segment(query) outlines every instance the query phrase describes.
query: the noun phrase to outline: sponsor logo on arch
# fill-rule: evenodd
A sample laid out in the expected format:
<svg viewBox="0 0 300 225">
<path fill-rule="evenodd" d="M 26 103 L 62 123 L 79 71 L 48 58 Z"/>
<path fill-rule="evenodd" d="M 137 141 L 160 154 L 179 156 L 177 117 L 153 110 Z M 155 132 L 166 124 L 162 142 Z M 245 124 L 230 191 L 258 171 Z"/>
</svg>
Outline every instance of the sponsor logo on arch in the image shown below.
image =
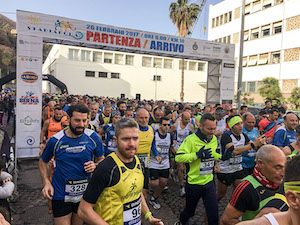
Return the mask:
<svg viewBox="0 0 300 225">
<path fill-rule="evenodd" d="M 20 76 L 21 80 L 25 82 L 26 83 L 34 83 L 38 81 L 39 77 L 36 73 L 29 71 L 25 71 L 27 72 L 23 72 Z"/>
</svg>

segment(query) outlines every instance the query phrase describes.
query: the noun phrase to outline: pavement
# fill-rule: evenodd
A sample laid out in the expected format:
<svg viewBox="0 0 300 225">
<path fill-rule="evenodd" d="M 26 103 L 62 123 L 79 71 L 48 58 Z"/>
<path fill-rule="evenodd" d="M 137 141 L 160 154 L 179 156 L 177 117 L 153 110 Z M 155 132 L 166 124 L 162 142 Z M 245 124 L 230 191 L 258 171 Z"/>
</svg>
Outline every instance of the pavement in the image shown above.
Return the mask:
<svg viewBox="0 0 300 225">
<path fill-rule="evenodd" d="M 47 200 L 41 196 L 42 184 L 38 168 L 38 158 L 35 159 L 22 159 L 17 161 L 17 169 L 15 175 L 16 190 L 13 198 L 10 203 L 12 214 L 12 225 L 48 225 L 53 224 L 53 215 L 48 213 Z M 179 192 L 179 185 L 170 179 L 168 183 L 169 189 L 163 193 L 159 199 L 159 203 L 161 204 L 161 209 L 157 210 L 154 209 L 148 204 L 151 211 L 156 218 L 162 219 L 165 225 L 173 225 L 178 219 L 184 207 L 184 198 L 180 197 Z M 202 202 L 200 199 L 194 217 L 189 220 L 189 225 L 200 225 L 204 224 L 204 216 L 205 210 Z M 226 196 L 219 203 L 219 216 L 221 217 L 225 208 L 229 201 L 232 194 L 233 188 L 230 187 L 227 192 Z M 10 123 L 5 129 L 11 137 L 12 131 L 12 126 Z"/>
</svg>

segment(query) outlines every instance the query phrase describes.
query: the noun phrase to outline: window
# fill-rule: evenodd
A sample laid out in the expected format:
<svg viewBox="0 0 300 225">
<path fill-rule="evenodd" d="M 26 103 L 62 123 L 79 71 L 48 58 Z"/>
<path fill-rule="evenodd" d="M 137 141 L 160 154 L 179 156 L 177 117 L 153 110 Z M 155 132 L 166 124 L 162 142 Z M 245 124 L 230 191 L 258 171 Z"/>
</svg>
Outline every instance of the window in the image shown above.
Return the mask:
<svg viewBox="0 0 300 225">
<path fill-rule="evenodd" d="M 126 65 L 133 65 L 134 63 L 134 56 L 132 55 L 126 55 Z"/>
<path fill-rule="evenodd" d="M 275 5 L 277 5 L 283 3 L 283 0 L 275 0 Z"/>
<path fill-rule="evenodd" d="M 72 60 L 79 60 L 79 50 L 77 49 L 69 49 L 69 59 Z"/>
<path fill-rule="evenodd" d="M 205 71 L 205 63 L 199 62 L 198 65 L 198 71 Z"/>
<path fill-rule="evenodd" d="M 233 21 L 232 20 L 232 12 L 230 10 L 229 15 L 229 22 Z"/>
<path fill-rule="evenodd" d="M 114 79 L 119 79 L 120 77 L 120 73 L 111 73 L 111 78 Z"/>
<path fill-rule="evenodd" d="M 162 68 L 162 58 L 154 58 L 154 67 L 158 68 Z"/>
<path fill-rule="evenodd" d="M 187 61 L 184 61 L 184 70 L 188 69 L 187 68 Z M 180 60 L 179 63 L 179 69 L 182 69 L 182 60 Z"/>
<path fill-rule="evenodd" d="M 212 21 L 212 28 L 216 27 L 215 26 L 215 18 L 213 18 Z"/>
<path fill-rule="evenodd" d="M 143 55 L 142 60 L 142 66 L 149 67 L 153 66 L 152 65 L 152 58 L 150 57 L 144 57 Z"/>
<path fill-rule="evenodd" d="M 246 82 L 242 82 L 242 87 L 241 85 L 242 92 L 245 92 L 246 90 Z"/>
<path fill-rule="evenodd" d="M 268 64 L 268 60 L 269 56 L 267 52 L 266 54 L 260 54 L 259 58 L 258 65 L 261 65 Z"/>
<path fill-rule="evenodd" d="M 272 6 L 272 0 L 263 0 L 263 9 L 264 9 L 268 8 Z"/>
<path fill-rule="evenodd" d="M 223 37 L 223 43 L 228 43 L 226 41 L 226 37 Z"/>
<path fill-rule="evenodd" d="M 280 52 L 274 52 L 276 53 L 272 53 L 272 58 L 271 61 L 272 59 L 271 63 L 273 64 L 276 64 L 280 63 Z"/>
<path fill-rule="evenodd" d="M 262 36 L 269 36 L 270 34 L 270 25 L 265 25 L 267 26 L 263 26 L 262 29 Z"/>
<path fill-rule="evenodd" d="M 258 1 L 253 2 L 253 7 L 252 11 L 253 13 L 258 11 L 261 10 L 261 4 L 260 0 Z"/>
<path fill-rule="evenodd" d="M 115 54 L 115 64 L 125 64 L 123 63 L 124 55 L 122 54 Z"/>
<path fill-rule="evenodd" d="M 274 23 L 274 25 L 273 34 L 277 34 L 282 32 L 282 21 Z"/>
<path fill-rule="evenodd" d="M 248 82 L 247 87 L 247 92 L 255 92 L 256 90 L 256 82 L 254 81 L 250 81 L 252 82 Z"/>
<path fill-rule="evenodd" d="M 112 63 L 113 58 L 113 54 L 111 53 L 104 53 L 104 63 Z"/>
<path fill-rule="evenodd" d="M 219 17 L 216 17 L 216 26 L 219 26 Z"/>
<path fill-rule="evenodd" d="M 251 5 L 249 4 L 245 6 L 245 15 L 251 14 L 250 13 L 251 9 Z"/>
<path fill-rule="evenodd" d="M 189 62 L 189 70 L 191 70 L 195 71 L 196 69 L 196 62 Z"/>
<path fill-rule="evenodd" d="M 171 69 L 172 69 L 172 64 L 173 60 L 169 59 L 164 59 L 164 68 Z"/>
<path fill-rule="evenodd" d="M 247 57 L 243 57 L 243 67 L 246 67 L 247 65 Z"/>
<path fill-rule="evenodd" d="M 161 81 L 161 76 L 159 75 L 154 75 L 153 77 L 153 81 Z"/>
<path fill-rule="evenodd" d="M 107 78 L 108 77 L 107 72 L 99 72 L 98 76 L 101 78 Z"/>
<path fill-rule="evenodd" d="M 251 33 L 251 40 L 258 39 L 259 37 L 259 28 L 256 28 L 252 30 Z"/>
<path fill-rule="evenodd" d="M 228 13 L 224 14 L 224 23 L 227 23 L 228 21 Z"/>
<path fill-rule="evenodd" d="M 249 31 L 250 30 L 244 32 L 244 41 L 248 41 L 249 39 Z"/>
<path fill-rule="evenodd" d="M 93 52 L 93 61 L 96 62 L 102 63 L 102 53 L 100 52 Z"/>
<path fill-rule="evenodd" d="M 256 55 L 252 55 L 254 56 L 250 56 L 249 59 L 248 66 L 253 66 L 257 65 L 258 56 Z"/>
<path fill-rule="evenodd" d="M 95 77 L 95 71 L 85 71 L 85 76 L 88 77 Z"/>
<path fill-rule="evenodd" d="M 223 15 L 221 15 L 220 18 L 220 25 L 224 24 L 223 23 Z"/>
<path fill-rule="evenodd" d="M 231 35 L 227 36 L 227 43 L 229 43 L 230 45 L 231 41 L 231 36 L 229 36 Z"/>
<path fill-rule="evenodd" d="M 91 51 L 81 50 L 81 61 L 91 61 L 90 57 L 91 53 L 90 55 Z"/>
</svg>

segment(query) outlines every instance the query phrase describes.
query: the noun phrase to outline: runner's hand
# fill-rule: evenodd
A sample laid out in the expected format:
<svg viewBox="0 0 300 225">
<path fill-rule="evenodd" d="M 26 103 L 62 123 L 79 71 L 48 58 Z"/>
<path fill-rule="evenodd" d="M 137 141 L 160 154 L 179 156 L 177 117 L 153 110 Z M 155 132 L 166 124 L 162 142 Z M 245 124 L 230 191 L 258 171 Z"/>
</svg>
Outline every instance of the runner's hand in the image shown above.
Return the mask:
<svg viewBox="0 0 300 225">
<path fill-rule="evenodd" d="M 91 173 L 95 170 L 96 166 L 94 162 L 93 161 L 89 161 L 85 163 L 84 164 L 84 169 L 87 173 Z"/>
<path fill-rule="evenodd" d="M 205 149 L 205 146 L 203 146 L 196 154 L 199 160 L 200 159 L 208 159 L 212 157 L 211 148 Z"/>
<path fill-rule="evenodd" d="M 50 200 L 52 199 L 54 194 L 54 190 L 52 185 L 48 179 L 45 184 L 43 189 L 42 190 L 42 195 L 46 198 L 50 199 Z"/>
<path fill-rule="evenodd" d="M 232 145 L 229 149 L 225 149 L 225 151 L 222 156 L 221 160 L 224 160 L 222 161 L 230 159 L 232 157 L 232 153 L 234 149 L 234 145 Z"/>
<path fill-rule="evenodd" d="M 155 158 L 159 164 L 160 163 L 162 162 L 162 157 L 156 156 Z"/>
<path fill-rule="evenodd" d="M 0 225 L 9 225 L 11 224 L 7 221 L 5 219 L 1 213 L 0 214 Z"/>
<path fill-rule="evenodd" d="M 161 219 L 154 218 L 151 214 L 148 219 L 148 221 L 150 224 L 157 225 L 164 225 L 162 221 L 161 220 Z"/>
</svg>

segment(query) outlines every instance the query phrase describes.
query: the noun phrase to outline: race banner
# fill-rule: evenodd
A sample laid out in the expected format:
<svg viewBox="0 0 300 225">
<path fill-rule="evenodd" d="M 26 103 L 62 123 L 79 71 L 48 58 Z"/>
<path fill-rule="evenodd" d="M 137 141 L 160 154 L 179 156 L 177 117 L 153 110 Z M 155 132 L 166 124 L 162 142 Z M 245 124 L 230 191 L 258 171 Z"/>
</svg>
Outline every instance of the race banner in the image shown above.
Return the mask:
<svg viewBox="0 0 300 225">
<path fill-rule="evenodd" d="M 17 158 L 34 157 L 39 155 L 39 148 L 41 125 L 42 95 L 42 55 L 43 43 L 41 37 L 31 36 L 18 33 L 17 40 L 17 70 L 16 79 L 17 83 L 16 104 L 16 154 Z"/>
<path fill-rule="evenodd" d="M 17 10 L 17 16 L 18 20 L 17 27 L 17 31 L 25 34 L 43 37 L 43 40 L 49 43 L 54 43 L 72 45 L 85 47 L 110 49 L 124 51 L 147 54 L 147 53 L 180 58 L 184 57 L 204 60 L 207 59 L 227 59 L 234 60 L 234 45 L 189 38 L 183 38 L 176 36 L 162 34 L 136 30 L 89 22 L 81 21 L 57 16 Z"/>
</svg>

